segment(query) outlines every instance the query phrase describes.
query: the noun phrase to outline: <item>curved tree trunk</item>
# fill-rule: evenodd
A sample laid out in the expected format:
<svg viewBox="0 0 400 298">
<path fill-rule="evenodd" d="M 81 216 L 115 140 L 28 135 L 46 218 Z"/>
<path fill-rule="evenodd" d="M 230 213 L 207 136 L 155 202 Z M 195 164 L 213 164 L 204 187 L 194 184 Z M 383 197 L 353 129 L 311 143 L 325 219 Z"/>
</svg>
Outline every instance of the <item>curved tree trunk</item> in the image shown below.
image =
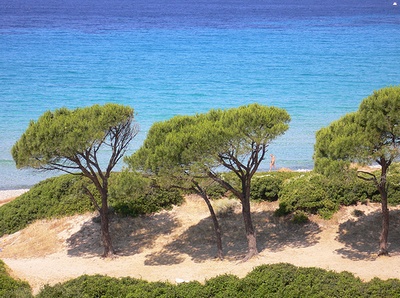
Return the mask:
<svg viewBox="0 0 400 298">
<path fill-rule="evenodd" d="M 216 239 L 217 249 L 218 251 L 217 256 L 221 261 L 223 258 L 223 250 L 222 245 L 221 230 L 219 225 L 218 220 L 215 213 L 210 201 L 208 197 L 205 193 L 200 193 L 201 197 L 203 198 L 206 203 L 210 213 L 213 223 Z"/>
<path fill-rule="evenodd" d="M 216 238 L 217 250 L 217 256 L 221 261 L 223 258 L 223 252 L 222 243 L 221 230 L 215 213 L 212 205 L 206 192 L 200 185 L 197 181 L 193 180 L 192 183 L 193 183 L 195 187 L 194 188 L 195 192 L 199 194 L 203 199 L 205 201 L 210 213 L 213 222 L 214 230 Z"/>
</svg>

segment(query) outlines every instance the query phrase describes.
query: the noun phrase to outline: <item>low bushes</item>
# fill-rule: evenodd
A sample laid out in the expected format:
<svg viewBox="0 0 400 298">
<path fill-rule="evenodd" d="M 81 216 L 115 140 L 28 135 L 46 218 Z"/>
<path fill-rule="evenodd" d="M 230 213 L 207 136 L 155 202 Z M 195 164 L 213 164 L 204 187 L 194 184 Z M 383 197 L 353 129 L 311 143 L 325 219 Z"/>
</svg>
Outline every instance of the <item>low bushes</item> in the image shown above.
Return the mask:
<svg viewBox="0 0 400 298">
<path fill-rule="evenodd" d="M 101 297 L 106 298 L 131 297 L 129 298 L 138 297 L 148 298 L 159 297 L 167 297 L 166 295 L 172 291 L 173 287 L 170 283 L 155 282 L 151 283 L 146 281 L 132 278 L 115 278 L 98 275 L 90 276 L 86 274 L 75 279 L 53 286 L 45 286 L 36 297 L 41 298 L 65 297 L 66 298 L 84 298 Z"/>
<path fill-rule="evenodd" d="M 157 212 L 163 209 L 170 209 L 174 205 L 180 205 L 183 201 L 183 195 L 176 189 L 171 188 L 169 189 L 162 188 L 155 183 L 153 180 L 132 172 L 124 171 L 123 172 L 114 174 L 110 181 L 110 204 L 114 209 L 116 213 L 124 215 L 135 216 L 143 214 L 147 214 Z"/>
<path fill-rule="evenodd" d="M 279 208 L 275 214 L 279 216 L 297 211 L 294 221 L 306 221 L 306 213 L 319 215 L 328 220 L 341 206 L 347 206 L 356 204 L 359 202 L 364 203 L 368 201 L 376 202 L 380 202 L 380 196 L 373 182 L 363 180 L 357 177 L 357 172 L 349 168 L 339 170 L 338 165 L 335 170 L 331 170 L 329 175 L 321 174 L 314 171 L 306 172 L 273 172 L 259 173 L 253 177 L 250 196 L 252 201 L 279 201 Z M 388 198 L 389 204 L 396 205 L 400 203 L 400 164 L 393 164 L 387 177 L 388 185 Z M 235 178 L 224 174 L 231 179 L 230 183 L 238 183 Z M 379 180 L 379 171 L 374 173 Z"/>
<path fill-rule="evenodd" d="M 280 191 L 281 191 L 285 181 L 294 177 L 297 177 L 301 175 L 301 173 L 295 172 L 269 172 L 267 173 L 261 173 L 255 176 L 252 181 L 250 196 L 251 200 L 256 201 L 274 201 L 278 200 Z"/>
<path fill-rule="evenodd" d="M 16 199 L 0 207 L 0 236 L 13 233 L 25 227 L 34 221 L 40 219 L 61 217 L 70 215 L 79 214 L 94 210 L 90 200 L 84 190 L 83 186 L 87 187 L 97 196 L 97 190 L 86 179 L 76 175 L 61 175 L 61 176 L 48 179 L 37 184 L 28 191 Z M 110 182 L 109 206 L 119 214 L 133 216 L 156 212 L 182 202 L 183 198 L 179 191 L 172 189 L 169 190 L 161 188 L 155 184 L 149 179 L 130 173 L 122 175 L 118 173 L 113 173 Z"/>
<path fill-rule="evenodd" d="M 397 164 L 391 168 L 387 176 L 388 188 L 388 203 L 392 205 L 396 205 L 400 204 L 400 168 L 399 164 Z M 380 200 L 380 196 L 377 196 L 379 200 Z"/>
<path fill-rule="evenodd" d="M 92 209 L 90 202 L 86 197 L 81 186 L 83 182 L 79 176 L 67 175 L 51 178 L 43 181 L 34 186 L 26 193 L 14 200 L 0 207 L 0 236 L 13 233 L 25 227 L 30 223 L 38 219 L 57 217 L 71 215 L 79 213 L 83 213 Z"/>
<path fill-rule="evenodd" d="M 8 271 L 7 273 L 6 267 L 3 261 L 0 260 L 0 297 L 14 298 L 28 298 L 33 297 L 31 293 L 31 291 L 30 287 L 28 283 L 16 280 L 9 276 Z"/>
<path fill-rule="evenodd" d="M 225 274 L 209 279 L 203 284 L 197 281 L 188 282 L 176 285 L 166 282 L 148 282 L 144 280 L 126 277 L 119 278 L 97 275 L 90 276 L 86 275 L 52 286 L 46 285 L 35 298 L 91 298 L 96 297 L 111 298 L 135 298 L 172 297 L 176 298 L 237 297 L 339 297 L 347 298 L 368 297 L 400 297 L 400 279 L 390 279 L 385 281 L 375 278 L 368 282 L 363 282 L 352 274 L 347 272 L 338 273 L 318 268 L 297 267 L 286 263 L 262 265 L 255 268 L 243 278 L 230 274 Z M 33 298 L 28 283 L 14 280 L 7 274 L 4 263 L 0 259 L 0 297 L 14 298 Z"/>
<path fill-rule="evenodd" d="M 355 172 L 349 172 L 347 176 L 337 177 L 328 177 L 324 175 L 313 172 L 308 172 L 285 181 L 279 194 L 279 208 L 276 213 L 282 215 L 299 210 L 314 214 L 318 214 L 324 218 L 330 218 L 338 209 L 342 205 L 346 206 L 355 204 L 358 202 L 365 202 L 368 200 L 376 200 L 377 195 L 377 191 L 372 183 L 362 180 L 357 177 Z"/>
<path fill-rule="evenodd" d="M 45 286 L 36 297 L 40 298 L 67 297 L 147 297 L 203 298 L 208 297 L 301 297 L 341 297 L 345 298 L 370 297 L 398 297 L 400 293 L 400 282 L 397 278 L 385 281 L 376 278 L 369 282 L 364 283 L 352 274 L 347 272 L 338 273 L 317 268 L 303 268 L 284 263 L 261 265 L 241 279 L 231 274 L 224 274 L 208 280 L 203 285 L 196 281 L 175 285 L 165 282 L 151 282 L 130 278 L 113 278 L 99 275 L 91 276 L 86 275 L 54 286 Z"/>
</svg>

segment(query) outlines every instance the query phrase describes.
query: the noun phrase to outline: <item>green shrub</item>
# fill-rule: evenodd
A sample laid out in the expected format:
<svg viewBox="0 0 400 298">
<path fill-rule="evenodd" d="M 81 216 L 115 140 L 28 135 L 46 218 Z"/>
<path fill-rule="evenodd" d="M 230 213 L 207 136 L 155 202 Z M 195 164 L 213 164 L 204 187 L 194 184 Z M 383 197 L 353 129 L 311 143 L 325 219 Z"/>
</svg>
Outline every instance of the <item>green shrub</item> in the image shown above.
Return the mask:
<svg viewBox="0 0 400 298">
<path fill-rule="evenodd" d="M 286 287 L 295 279 L 296 270 L 297 270 L 295 266 L 289 264 L 285 264 L 281 263 L 281 264 L 266 265 L 262 265 L 255 268 L 247 276 L 242 279 L 239 287 L 244 295 L 250 295 L 244 297 L 289 297 L 284 295 L 283 295 Z"/>
<path fill-rule="evenodd" d="M 257 267 L 243 279 L 241 287 L 246 297 L 339 297 L 361 297 L 360 290 L 362 283 L 360 279 L 356 278 L 351 274 L 346 272 L 342 273 L 336 273 L 317 268 L 305 268 L 299 267 L 289 264 L 279 263 L 281 264 L 263 265 Z"/>
<path fill-rule="evenodd" d="M 143 214 L 148 214 L 160 211 L 164 209 L 171 209 L 173 205 L 177 205 L 183 203 L 183 198 L 181 194 L 178 190 L 171 189 L 169 190 L 161 189 L 157 187 L 154 187 L 145 194 L 135 199 L 129 200 L 125 198 L 121 201 L 117 199 L 114 201 L 112 205 L 116 213 L 127 216 L 137 216 Z"/>
<path fill-rule="evenodd" d="M 8 273 L 6 269 L 6 266 L 2 260 L 0 260 L 0 297 L 14 298 L 24 298 L 33 297 L 31 293 L 31 288 L 27 282 L 19 281 L 12 278 Z"/>
<path fill-rule="evenodd" d="M 388 188 L 388 203 L 392 205 L 399 205 L 400 203 L 400 174 L 399 170 L 397 166 L 392 169 L 391 168 L 387 176 Z"/>
<path fill-rule="evenodd" d="M 64 283 L 60 283 L 54 286 L 45 286 L 36 297 L 39 298 L 54 298 L 52 297 L 74 298 L 78 297 L 85 298 L 99 297 L 106 298 L 117 298 L 121 297 L 132 298 L 143 298 L 164 297 L 168 297 L 168 294 L 173 293 L 174 289 L 171 284 L 162 282 L 149 282 L 132 278 L 116 278 L 98 275 L 90 276 L 84 275 Z"/>
<path fill-rule="evenodd" d="M 371 181 L 366 181 L 358 178 L 356 169 L 350 169 L 349 164 L 345 162 L 340 162 L 330 161 L 327 159 L 323 159 L 318 161 L 314 172 L 322 173 L 329 178 L 327 186 L 332 197 L 332 200 L 339 202 L 340 205 L 351 205 L 356 203 L 354 202 L 365 202 L 367 199 L 373 202 L 380 202 L 381 199 L 375 183 Z M 394 205 L 400 204 L 400 163 L 398 162 L 392 164 L 389 169 L 387 177 L 388 193 L 388 200 L 389 204 Z M 380 169 L 372 172 L 379 181 L 380 178 Z M 371 178 L 368 174 L 367 178 Z"/>
<path fill-rule="evenodd" d="M 50 178 L 41 182 L 34 186 L 27 192 L 16 199 L 0 207 L 0 236 L 13 233 L 24 228 L 31 223 L 39 219 L 54 218 L 61 217 L 93 211 L 94 208 L 84 188 L 88 188 L 99 201 L 99 195 L 94 185 L 87 179 L 81 176 L 67 174 L 56 177 Z M 156 185 L 151 180 L 135 174 L 130 174 L 124 175 L 117 173 L 113 173 L 110 179 L 109 186 L 109 206 L 120 214 L 134 216 L 141 214 L 151 213 L 170 208 L 175 204 L 179 204 L 183 202 L 183 198 L 179 191 L 175 189 L 163 189 Z"/>
<path fill-rule="evenodd" d="M 214 183 L 213 183 L 209 186 L 208 186 L 206 190 L 208 195 L 210 199 L 218 199 L 222 198 L 225 194 L 227 192 L 225 188 L 223 188 L 220 184 Z"/>
<path fill-rule="evenodd" d="M 267 173 L 261 173 L 257 175 L 252 179 L 250 196 L 251 200 L 258 201 L 274 201 L 278 200 L 279 196 L 279 192 L 281 191 L 284 181 L 293 177 L 299 176 L 301 173 L 293 172 L 269 172 Z"/>
<path fill-rule="evenodd" d="M 171 297 L 182 298 L 201 298 L 210 297 L 205 294 L 204 286 L 199 282 L 197 281 L 192 281 L 190 282 L 186 282 L 178 284 L 176 286 L 174 289 L 174 295 L 169 296 Z"/>
<path fill-rule="evenodd" d="M 326 185 L 325 186 L 328 193 L 331 199 L 341 205 L 347 206 L 356 204 L 358 202 L 365 202 L 369 199 L 370 201 L 377 193 L 376 187 L 371 183 L 358 178 L 355 171 L 351 170 L 344 175 L 340 176 L 328 176 L 325 181 Z"/>
<path fill-rule="evenodd" d="M 382 298 L 400 297 L 400 280 L 398 279 L 389 279 L 384 281 L 378 278 L 373 278 L 372 280 L 368 282 L 363 285 L 362 290 L 363 297 L 367 297 Z"/>
<path fill-rule="evenodd" d="M 16 199 L 0 207 L 0 235 L 9 234 L 13 233 L 25 227 L 32 222 L 39 219 L 66 216 L 85 212 L 93 209 L 89 200 L 83 192 L 82 185 L 86 183 L 80 176 L 68 175 L 62 175 L 62 176 L 51 178 L 43 181 L 34 186 L 27 192 L 23 194 Z"/>
<path fill-rule="evenodd" d="M 377 278 L 365 283 L 349 272 L 338 273 L 318 268 L 297 267 L 293 265 L 284 263 L 277 264 L 262 265 L 255 268 L 242 279 L 230 274 L 224 274 L 208 280 L 203 285 L 196 281 L 174 285 L 167 282 L 149 282 L 132 278 L 114 278 L 100 275 L 90 276 L 86 275 L 54 286 L 45 286 L 36 297 L 41 298 L 51 298 L 56 297 L 65 298 L 120 297 L 140 298 L 145 297 L 203 298 L 210 297 L 312 297 L 328 298 L 333 297 L 349 298 L 368 297 L 400 297 L 400 280 L 394 279 L 383 281 Z"/>
<path fill-rule="evenodd" d="M 296 274 L 294 282 L 286 288 L 286 295 L 293 297 L 295 296 L 302 297 L 336 297 L 351 298 L 362 297 L 360 292 L 362 285 L 361 279 L 354 277 L 352 273 L 344 272 L 338 273 L 321 269 L 322 268 L 305 268 L 299 267 Z"/>
<path fill-rule="evenodd" d="M 148 214 L 157 212 L 163 209 L 170 209 L 174 205 L 180 205 L 183 201 L 183 195 L 176 189 L 172 188 L 168 189 L 162 188 L 151 178 L 147 178 L 133 172 L 123 171 L 124 172 L 114 174 L 110 182 L 110 204 L 114 209 L 116 213 L 127 216 L 135 216 L 143 214 Z"/>
<path fill-rule="evenodd" d="M 291 178 L 285 181 L 279 195 L 279 209 L 274 213 L 279 216 L 284 215 L 298 210 L 313 214 L 318 214 L 324 218 L 328 219 L 338 210 L 339 206 L 345 206 L 354 205 L 360 202 L 365 202 L 368 200 L 375 200 L 378 194 L 377 190 L 373 183 L 358 178 L 355 171 L 350 171 L 340 176 L 326 176 L 313 172 L 304 173 L 300 176 Z"/>
<path fill-rule="evenodd" d="M 238 285 L 240 280 L 237 276 L 230 274 L 225 274 L 213 278 L 206 281 L 204 288 L 205 297 L 222 297 L 220 298 L 229 297 L 242 297 L 238 291 Z"/>
<path fill-rule="evenodd" d="M 291 179 L 286 182 L 280 193 L 279 208 L 283 210 L 276 212 L 279 214 L 283 214 L 299 210 L 314 214 L 319 214 L 325 218 L 328 218 L 337 210 L 339 205 L 336 203 L 331 201 L 329 194 L 326 189 L 327 178 L 322 175 L 310 172 Z"/>
</svg>

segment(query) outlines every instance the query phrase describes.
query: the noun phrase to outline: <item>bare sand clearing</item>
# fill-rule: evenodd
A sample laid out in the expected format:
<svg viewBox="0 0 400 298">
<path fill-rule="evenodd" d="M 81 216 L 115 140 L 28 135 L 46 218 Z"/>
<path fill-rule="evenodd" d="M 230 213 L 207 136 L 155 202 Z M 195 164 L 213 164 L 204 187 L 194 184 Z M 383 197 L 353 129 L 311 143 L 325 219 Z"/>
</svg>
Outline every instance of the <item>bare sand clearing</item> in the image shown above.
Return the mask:
<svg viewBox="0 0 400 298">
<path fill-rule="evenodd" d="M 391 208 L 390 257 L 377 257 L 378 243 L 381 218 L 378 204 L 361 205 L 343 208 L 329 222 L 314 216 L 305 224 L 292 223 L 288 219 L 273 217 L 273 211 L 277 208 L 277 203 L 261 203 L 253 204 L 253 218 L 257 231 L 257 236 L 260 255 L 244 263 L 239 262 L 246 252 L 246 245 L 239 205 L 235 212 L 221 217 L 220 221 L 223 231 L 223 241 L 226 259 L 222 261 L 215 259 L 216 252 L 213 236 L 212 224 L 206 206 L 200 198 L 191 195 L 182 206 L 176 207 L 172 210 L 133 219 L 112 217 L 111 227 L 118 256 L 113 259 L 103 259 L 98 256 L 102 253 L 99 224 L 92 220 L 95 214 L 88 214 L 48 221 L 37 221 L 22 231 L 0 238 L 0 257 L 9 267 L 13 276 L 28 281 L 36 294 L 44 284 L 53 284 L 74 278 L 84 274 L 99 274 L 117 277 L 129 276 L 152 281 L 169 281 L 174 283 L 177 279 L 202 281 L 221 274 L 228 273 L 243 277 L 257 265 L 285 262 L 304 267 L 318 267 L 339 272 L 348 271 L 366 281 L 376 277 L 383 279 L 400 278 L 400 209 Z"/>
</svg>

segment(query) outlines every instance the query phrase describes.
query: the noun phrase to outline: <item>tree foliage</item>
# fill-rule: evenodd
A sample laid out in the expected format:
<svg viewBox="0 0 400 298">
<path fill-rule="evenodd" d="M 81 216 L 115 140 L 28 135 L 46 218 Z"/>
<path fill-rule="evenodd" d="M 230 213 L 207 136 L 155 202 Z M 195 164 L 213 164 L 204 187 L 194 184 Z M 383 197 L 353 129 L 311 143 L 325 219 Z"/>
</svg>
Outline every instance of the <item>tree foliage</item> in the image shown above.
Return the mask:
<svg viewBox="0 0 400 298">
<path fill-rule="evenodd" d="M 248 245 L 248 253 L 245 260 L 258 253 L 255 232 L 251 217 L 250 202 L 251 181 L 265 157 L 266 153 L 271 142 L 287 130 L 290 117 L 286 111 L 280 108 L 263 106 L 256 104 L 253 104 L 233 109 L 212 111 L 206 115 L 211 133 L 208 130 L 202 133 L 213 138 L 206 144 L 209 146 L 203 149 L 202 153 L 207 162 L 207 175 L 216 181 L 239 198 L 242 204 L 242 212 Z M 240 187 L 236 187 L 228 182 L 217 170 L 221 166 L 235 174 L 240 182 Z M 201 130 L 200 125 L 197 129 Z"/>
<path fill-rule="evenodd" d="M 143 147 L 127 160 L 132 168 L 145 170 L 160 174 L 168 174 L 162 176 L 179 178 L 178 180 L 181 185 L 187 183 L 196 185 L 202 189 L 196 188 L 201 193 L 205 186 L 203 182 L 205 177 L 211 178 L 240 199 L 242 203 L 247 238 L 251 240 L 251 247 L 252 253 L 256 253 L 256 242 L 250 214 L 250 188 L 251 178 L 256 172 L 265 155 L 270 142 L 287 130 L 290 117 L 285 110 L 274 107 L 268 107 L 255 104 L 245 106 L 224 110 L 211 110 L 207 113 L 190 116 L 176 116 L 169 120 L 154 124 L 150 130 Z M 222 168 L 233 172 L 240 181 L 239 188 L 232 185 L 224 178 Z"/>
<path fill-rule="evenodd" d="M 13 279 L 15 278 L 11 277 L 5 264 L 1 259 L 0 261 L 0 297 L 15 298 L 32 298 L 33 296 L 31 292 L 31 289 L 28 283 L 24 281 Z"/>
<path fill-rule="evenodd" d="M 374 93 L 362 101 L 357 112 L 350 113 L 317 132 L 314 157 L 316 170 L 320 172 L 326 172 L 323 166 L 330 166 L 334 163 L 359 162 L 365 164 L 370 164 L 377 163 L 381 168 L 381 174 L 378 178 L 374 173 L 366 172 L 360 172 L 359 178 L 372 181 L 374 182 L 381 196 L 383 220 L 380 241 L 380 249 L 379 254 L 387 254 L 387 240 L 389 225 L 389 212 L 387 206 L 388 200 L 387 196 L 388 192 L 387 187 L 387 173 L 391 164 L 400 158 L 400 112 L 400 86 L 394 87 L 387 87 L 374 92 Z"/>
<path fill-rule="evenodd" d="M 207 205 L 213 222 L 219 259 L 223 259 L 223 252 L 220 227 L 208 194 L 206 190 L 211 189 L 212 185 L 204 172 L 203 167 L 199 167 L 198 163 L 201 162 L 201 157 L 192 151 L 198 149 L 190 145 L 197 141 L 190 134 L 190 129 L 201 116 L 177 116 L 169 120 L 153 124 L 142 147 L 130 157 L 126 159 L 131 169 L 142 171 L 151 175 L 155 175 L 161 184 L 168 187 L 174 187 L 191 191 L 196 193 L 201 196 Z"/>
<path fill-rule="evenodd" d="M 107 104 L 103 106 L 98 105 L 72 110 L 65 108 L 45 112 L 37 121 L 31 120 L 29 126 L 25 132 L 12 148 L 12 154 L 18 168 L 30 167 L 43 170 L 60 170 L 68 172 L 99 166 L 98 154 L 101 147 L 109 147 L 112 151 L 109 166 L 115 165 L 120 160 L 130 141 L 137 133 L 137 126 L 132 126 L 133 116 L 133 108 L 112 104 Z"/>
<path fill-rule="evenodd" d="M 384 161 L 390 163 L 400 157 L 399 145 L 400 143 L 400 86 L 398 87 L 387 87 L 374 92 L 373 94 L 362 101 L 358 111 L 347 114 L 338 120 L 333 122 L 328 126 L 319 130 L 316 135 L 316 140 L 314 158 L 316 165 L 316 170 L 323 171 L 319 166 L 322 159 L 358 162 L 369 164 L 376 162 L 380 164 Z"/>
<path fill-rule="evenodd" d="M 114 104 L 107 104 L 103 106 L 98 105 L 72 110 L 65 108 L 46 112 L 36 121 L 31 121 L 26 131 L 12 148 L 12 154 L 18 168 L 29 167 L 42 170 L 59 170 L 69 173 L 80 174 L 90 179 L 101 197 L 101 201 L 96 200 L 95 194 L 87 187 L 86 190 L 93 204 L 101 214 L 102 238 L 105 250 L 103 255 L 114 254 L 108 227 L 108 180 L 112 170 L 125 153 L 130 142 L 136 135 L 138 131 L 137 127 L 133 122 L 133 108 Z M 101 155 L 102 149 L 109 154 L 103 169 Z"/>
</svg>

